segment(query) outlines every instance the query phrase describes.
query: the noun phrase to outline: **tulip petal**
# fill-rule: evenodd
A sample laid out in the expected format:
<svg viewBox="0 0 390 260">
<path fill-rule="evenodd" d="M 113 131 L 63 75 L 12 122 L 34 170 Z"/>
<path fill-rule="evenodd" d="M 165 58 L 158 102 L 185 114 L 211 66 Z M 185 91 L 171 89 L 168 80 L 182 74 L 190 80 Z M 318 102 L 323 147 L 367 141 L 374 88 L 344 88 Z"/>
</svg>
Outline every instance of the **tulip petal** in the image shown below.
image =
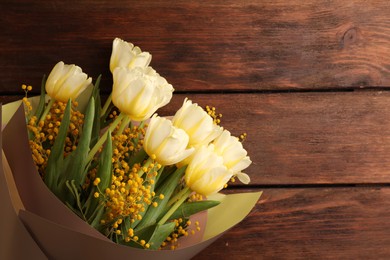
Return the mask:
<svg viewBox="0 0 390 260">
<path fill-rule="evenodd" d="M 199 146 L 203 144 L 207 144 L 215 138 L 221 133 L 221 128 L 215 125 L 212 118 L 208 115 L 206 111 L 195 103 L 193 104 L 191 100 L 185 99 L 182 106 L 175 114 L 172 120 L 174 125 L 186 131 L 186 133 L 190 136 L 190 140 L 189 144 L 192 146 Z"/>
<path fill-rule="evenodd" d="M 238 172 L 236 175 L 240 181 L 244 184 L 249 184 L 250 180 L 250 177 L 246 174 L 242 172 Z"/>
<path fill-rule="evenodd" d="M 118 38 L 115 38 L 112 45 L 112 51 L 110 61 L 110 70 L 112 73 L 118 67 L 122 67 L 132 69 L 130 68 L 141 67 L 145 68 L 150 64 L 152 56 L 147 52 L 143 52 L 138 46 L 134 46 L 133 44 Z"/>
<path fill-rule="evenodd" d="M 148 119 L 159 108 L 167 104 L 172 97 L 173 87 L 152 68 L 150 67 L 145 68 L 137 67 L 131 69 L 117 67 L 113 73 L 113 82 L 114 80 L 112 95 L 112 100 L 115 106 L 119 108 L 120 111 L 128 115 L 132 120 L 141 121 Z"/>
<path fill-rule="evenodd" d="M 146 153 L 150 156 L 155 155 L 158 162 L 163 165 L 170 165 L 175 164 L 181 161 L 190 156 L 193 151 L 193 148 L 189 149 L 186 149 L 188 144 L 189 137 L 184 131 L 173 126 L 171 121 L 165 118 L 159 117 L 155 114 L 152 118 L 146 131 L 144 141 L 144 148 Z"/>
<path fill-rule="evenodd" d="M 228 169 L 229 169 L 235 174 L 242 171 L 246 168 L 252 163 L 250 159 L 247 155 L 247 151 L 243 147 L 242 143 L 236 137 L 232 136 L 229 131 L 223 130 L 222 134 L 216 138 L 213 142 L 215 146 L 215 150 L 218 154 L 222 156 L 224 160 L 224 163 Z"/>
<path fill-rule="evenodd" d="M 215 153 L 213 143 L 207 146 L 203 145 L 198 147 L 187 167 L 185 175 L 185 180 L 187 185 L 194 191 L 205 196 L 212 194 L 221 190 L 224 186 L 230 179 L 233 175 L 231 171 L 226 168 L 223 164 L 223 158 Z"/>
<path fill-rule="evenodd" d="M 45 85 L 45 89 L 48 95 L 53 99 L 58 100 L 63 102 L 67 102 L 70 98 L 74 99 L 90 85 L 93 79 L 88 78 L 87 74 L 83 73 L 81 68 L 73 64 L 68 66 L 61 61 L 56 64 L 49 75 Z"/>
</svg>

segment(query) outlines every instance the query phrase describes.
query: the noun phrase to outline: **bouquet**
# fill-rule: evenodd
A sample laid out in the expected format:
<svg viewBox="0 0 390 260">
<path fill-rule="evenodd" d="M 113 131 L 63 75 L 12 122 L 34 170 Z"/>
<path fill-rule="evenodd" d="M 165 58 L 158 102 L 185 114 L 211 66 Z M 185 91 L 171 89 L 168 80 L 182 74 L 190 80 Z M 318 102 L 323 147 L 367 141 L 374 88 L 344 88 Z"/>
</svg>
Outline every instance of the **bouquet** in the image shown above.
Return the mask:
<svg viewBox="0 0 390 260">
<path fill-rule="evenodd" d="M 207 106 L 203 108 L 186 98 L 181 108 L 171 117 L 160 117 L 155 111 L 168 104 L 172 97 L 173 87 L 150 66 L 151 54 L 117 37 L 113 42 L 110 68 L 113 78 L 112 92 L 102 106 L 99 87 L 100 77 L 92 85 L 92 79 L 77 66 L 58 61 L 47 78 L 43 78 L 40 97 L 28 98 L 27 94 L 32 90 L 32 86 L 22 85 L 27 96 L 22 100 L 25 110 L 17 109 L 18 102 L 5 107 L 5 118 L 4 123 L 8 123 L 3 135 L 4 140 L 12 140 L 14 147 L 17 137 L 12 135 L 24 128 L 26 140 L 22 139 L 17 147 L 29 147 L 31 166 L 17 166 L 18 151 L 12 151 L 5 141 L 3 161 L 9 164 L 9 174 L 4 176 L 8 183 L 15 181 L 14 198 L 21 201 L 18 207 L 13 204 L 24 224 L 37 242 L 49 256 L 57 258 L 58 247 L 49 242 L 44 230 L 38 223 L 49 225 L 48 220 L 56 224 L 59 232 L 67 232 L 80 239 L 78 232 L 87 236 L 82 239 L 86 246 L 101 245 L 103 251 L 133 253 L 136 248 L 147 254 L 166 254 L 201 245 L 197 250 L 177 255 L 188 258 L 208 244 L 203 242 L 208 241 L 238 222 L 247 214 L 259 197 L 260 193 L 248 194 L 223 195 L 218 192 L 237 179 L 246 184 L 251 180 L 243 171 L 252 163 L 242 144 L 246 134 L 236 137 L 220 125 L 220 116 L 213 107 Z M 26 187 L 21 180 L 28 170 L 32 182 L 39 186 L 37 196 L 55 206 L 54 210 L 61 212 L 61 216 L 54 216 L 49 209 L 37 209 L 36 202 L 27 198 Z M 231 220 L 222 217 L 223 211 L 231 209 L 249 199 L 248 203 L 238 206 L 241 212 L 232 212 Z M 116 245 L 121 248 L 107 249 L 107 245 Z M 97 253 L 88 253 L 87 256 L 100 257 Z M 63 209 L 63 204 L 71 211 Z M 177 249 L 172 251 L 163 249 Z"/>
</svg>

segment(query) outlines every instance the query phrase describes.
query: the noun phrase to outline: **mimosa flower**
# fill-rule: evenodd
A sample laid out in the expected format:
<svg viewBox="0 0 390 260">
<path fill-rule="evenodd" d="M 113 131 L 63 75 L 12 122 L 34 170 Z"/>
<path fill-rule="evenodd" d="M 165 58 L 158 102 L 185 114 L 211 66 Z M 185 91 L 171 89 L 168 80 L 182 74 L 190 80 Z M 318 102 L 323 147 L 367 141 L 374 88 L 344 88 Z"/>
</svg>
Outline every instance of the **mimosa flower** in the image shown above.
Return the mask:
<svg viewBox="0 0 390 260">
<path fill-rule="evenodd" d="M 25 116 L 32 159 L 39 174 L 28 175 L 42 178 L 43 183 L 71 210 L 63 213 L 75 214 L 88 224 L 114 243 L 154 250 L 169 248 L 174 249 L 181 243 L 178 239 L 201 229 L 199 222 L 190 223 L 193 214 L 207 210 L 223 203 L 214 213 L 229 208 L 233 204 L 240 205 L 239 218 L 253 206 L 260 194 L 255 194 L 232 200 L 208 196 L 218 192 L 238 177 L 243 183 L 249 183 L 249 176 L 242 172 L 251 162 L 241 143 L 245 138 L 245 133 L 237 139 L 219 125 L 222 115 L 212 106 L 201 107 L 186 98 L 172 119 L 160 117 L 154 111 L 170 102 L 174 88 L 150 66 L 151 55 L 130 43 L 117 38 L 112 43 L 112 52 L 109 66 L 113 76 L 112 92 L 107 98 L 103 107 L 100 106 L 101 98 L 99 88 L 100 76 L 93 87 L 91 78 L 75 65 L 66 65 L 62 61 L 54 66 L 39 97 L 28 98 L 27 94 L 32 90 L 32 86 L 26 85 L 21 86 L 26 94 L 22 101 L 26 108 Z M 231 219 L 231 211 L 222 220 L 217 216 L 219 222 Z M 7 126 L 19 123 L 14 116 Z M 17 154 L 11 155 L 9 161 L 17 162 Z M 81 98 L 75 99 L 88 87 Z M 130 120 L 147 122 L 135 123 Z M 46 92 L 50 98 L 46 102 Z M 249 197 L 251 205 L 246 205 Z M 17 116 L 24 116 L 19 111 Z M 112 109 L 112 103 L 117 107 Z"/>
<path fill-rule="evenodd" d="M 49 75 L 46 82 L 45 88 L 48 95 L 53 99 L 59 101 L 66 102 L 70 99 L 74 100 L 90 85 L 92 81 L 91 77 L 88 78 L 87 74 L 83 73 L 81 68 L 73 64 L 68 66 L 61 61 L 56 64 Z"/>
<path fill-rule="evenodd" d="M 250 159 L 247 155 L 247 151 L 244 149 L 242 144 L 237 137 L 231 136 L 231 134 L 228 130 L 224 130 L 221 135 L 216 138 L 213 142 L 215 146 L 215 152 L 223 157 L 224 165 L 234 173 L 232 174 L 237 176 L 242 183 L 248 184 L 250 180 L 249 176 L 241 171 L 248 167 L 251 163 Z"/>
<path fill-rule="evenodd" d="M 207 145 L 211 141 L 221 134 L 223 128 L 213 123 L 213 118 L 208 115 L 206 111 L 201 107 L 186 98 L 183 103 L 182 107 L 177 111 L 172 120 L 173 125 L 184 130 L 190 136 L 189 146 L 198 146 L 203 144 Z"/>
<path fill-rule="evenodd" d="M 113 73 L 113 82 L 112 101 L 117 108 L 122 112 L 128 115 L 133 120 L 138 121 L 142 121 L 151 117 L 152 114 L 159 108 L 169 103 L 172 97 L 173 87 L 151 67 L 143 68 L 137 67 L 130 69 L 121 67 L 117 67 Z"/>
<path fill-rule="evenodd" d="M 116 67 L 125 67 L 127 68 L 142 67 L 146 68 L 150 63 L 152 57 L 150 53 L 146 52 L 142 52 L 140 48 L 130 43 L 118 38 L 115 38 L 112 45 L 112 52 L 110 60 L 110 71 L 113 72 Z"/>
<path fill-rule="evenodd" d="M 223 158 L 215 153 L 213 143 L 207 146 L 203 145 L 198 148 L 194 153 L 190 162 L 187 167 L 185 174 L 185 181 L 188 187 L 199 194 L 206 196 L 216 193 L 222 189 L 232 176 L 232 172 L 223 164 Z"/>
<path fill-rule="evenodd" d="M 151 120 L 145 134 L 144 143 L 144 148 L 146 152 L 149 156 L 156 156 L 156 161 L 162 165 L 171 165 L 183 160 L 191 154 L 194 150 L 194 148 L 186 149 L 188 144 L 189 138 L 187 134 L 182 130 L 173 126 L 171 121 L 165 118 L 159 117 L 156 115 L 154 115 Z"/>
</svg>

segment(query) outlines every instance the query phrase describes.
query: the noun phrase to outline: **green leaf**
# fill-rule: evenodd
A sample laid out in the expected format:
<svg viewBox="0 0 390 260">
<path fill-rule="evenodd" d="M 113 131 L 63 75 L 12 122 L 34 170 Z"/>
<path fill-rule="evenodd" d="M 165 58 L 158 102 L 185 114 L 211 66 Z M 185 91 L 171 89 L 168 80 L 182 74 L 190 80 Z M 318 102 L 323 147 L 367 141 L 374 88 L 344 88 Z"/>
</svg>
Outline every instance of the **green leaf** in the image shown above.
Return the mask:
<svg viewBox="0 0 390 260">
<path fill-rule="evenodd" d="M 176 224 L 174 222 L 170 222 L 162 225 L 158 224 L 157 224 L 155 229 L 154 232 L 150 238 L 148 242 L 150 246 L 149 250 L 150 249 L 152 249 L 156 250 L 159 249 L 161 245 L 170 234 L 174 231 L 175 227 Z"/>
<path fill-rule="evenodd" d="M 158 249 L 168 236 L 174 231 L 176 225 L 173 221 L 162 225 L 158 224 L 154 224 L 149 226 L 144 227 L 141 229 L 136 230 L 134 234 L 139 237 L 138 241 L 143 240 L 147 241 L 148 244 L 149 242 L 150 248 L 148 249 Z"/>
<path fill-rule="evenodd" d="M 131 227 L 130 218 L 129 216 L 126 217 L 122 219 L 121 227 L 121 231 L 124 236 L 122 237 L 127 236 L 128 231 Z M 124 239 L 123 238 L 121 239 L 122 241 L 124 245 L 126 243 Z"/>
<path fill-rule="evenodd" d="M 46 94 L 45 90 L 46 76 L 44 75 L 42 79 L 41 88 L 40 96 L 38 105 L 37 107 L 34 115 L 39 119 L 41 116 L 44 110 L 45 106 L 45 100 Z"/>
<path fill-rule="evenodd" d="M 140 162 L 144 161 L 145 157 L 146 159 L 147 154 L 143 148 L 141 149 L 136 153 L 132 156 L 129 157 L 128 163 L 129 167 L 133 167 L 134 164 Z"/>
<path fill-rule="evenodd" d="M 100 90 L 99 86 L 100 86 L 101 75 L 100 74 L 95 83 L 94 90 L 93 88 L 92 96 L 95 100 L 95 113 L 92 132 L 91 138 L 90 147 L 91 148 L 95 145 L 99 138 L 100 134 L 100 121 L 101 105 Z"/>
<path fill-rule="evenodd" d="M 206 200 L 204 201 L 188 202 L 184 203 L 172 214 L 168 220 L 176 219 L 181 218 L 187 218 L 194 214 L 208 209 L 216 206 L 220 204 L 220 201 Z M 162 215 L 162 217 L 165 213 L 165 211 Z"/>
<path fill-rule="evenodd" d="M 146 241 L 148 241 L 150 238 L 152 236 L 157 224 L 153 224 L 155 225 L 150 225 L 142 228 L 138 228 L 138 229 L 134 231 L 135 236 L 137 236 L 141 239 L 139 240 L 144 239 Z"/>
<path fill-rule="evenodd" d="M 170 176 L 175 170 L 177 170 L 176 166 L 165 166 L 164 169 L 158 177 L 158 180 L 156 182 L 156 187 L 160 187 L 161 184 L 165 182 L 166 178 Z"/>
<path fill-rule="evenodd" d="M 87 160 L 87 155 L 88 155 L 94 118 L 95 113 L 95 104 L 94 99 L 95 98 L 91 97 L 86 110 L 84 123 L 82 131 L 76 150 L 69 155 L 67 159 L 69 162 L 64 173 L 65 180 L 74 180 L 77 186 L 82 186 L 84 183 L 87 171 L 87 167 L 89 163 Z"/>
<path fill-rule="evenodd" d="M 118 238 L 117 243 L 128 246 L 136 248 L 143 248 L 139 243 L 132 240 L 131 240 L 127 242 L 126 241 L 125 239 L 128 233 L 128 231 L 131 227 L 130 221 L 130 217 L 125 217 L 123 219 L 120 227 L 122 235 Z M 153 231 L 151 228 L 147 231 L 149 231 L 148 237 L 150 237 Z M 135 232 L 135 235 L 139 235 L 141 233 L 136 234 Z M 146 231 L 145 229 L 144 231 Z"/>
<path fill-rule="evenodd" d="M 87 156 L 89 149 L 89 145 L 91 134 L 94 115 L 94 99 L 91 97 L 87 105 L 87 108 L 85 112 L 85 118 L 83 127 L 77 147 L 72 153 L 67 156 L 64 160 L 63 166 L 61 170 L 62 174 L 62 178 L 58 184 L 60 192 L 59 196 L 70 204 L 72 205 L 76 202 L 73 196 L 69 196 L 71 195 L 64 187 L 66 181 L 71 180 L 75 181 L 76 186 L 80 187 L 84 184 L 88 169 L 89 162 L 87 160 Z"/>
<path fill-rule="evenodd" d="M 159 217 L 165 209 L 166 204 L 168 203 L 169 199 L 172 195 L 173 192 L 179 183 L 180 180 L 184 174 L 186 166 L 178 169 L 168 177 L 166 179 L 156 191 L 156 195 L 163 194 L 165 199 L 160 200 L 158 207 L 149 207 L 146 213 L 142 219 L 135 228 L 140 229 L 152 225 L 156 223 Z"/>
<path fill-rule="evenodd" d="M 109 125 L 112 121 L 112 120 L 108 118 L 108 116 L 113 107 L 114 107 L 111 101 L 112 99 L 112 92 L 110 95 L 105 102 L 105 103 L 100 114 L 104 112 L 104 114 L 100 116 L 100 123 L 102 127 L 103 128 L 104 128 Z"/>
<path fill-rule="evenodd" d="M 92 96 L 96 99 L 96 96 L 99 92 L 100 88 L 101 74 L 100 74 L 96 80 L 94 86 L 94 88 L 92 92 Z M 99 102 L 99 106 L 100 108 L 100 104 Z"/>
<path fill-rule="evenodd" d="M 155 182 L 149 186 L 151 186 L 150 191 L 150 193 L 153 193 L 156 187 L 156 183 L 158 179 L 159 175 L 160 176 L 163 169 L 163 167 L 162 166 L 158 172 L 157 176 L 155 176 L 153 175 L 149 180 L 149 181 L 152 180 Z M 139 213 L 141 216 L 143 218 L 147 211 L 149 207 L 153 207 L 152 206 L 147 204 L 148 203 L 142 202 L 142 206 L 145 210 L 144 211 Z M 136 219 L 133 224 L 133 226 L 139 225 L 138 224 L 142 219 L 140 220 Z M 145 154 L 146 156 L 146 152 L 142 149 L 141 148 L 140 153 L 142 150 Z"/>
<path fill-rule="evenodd" d="M 95 211 L 91 214 L 91 218 L 86 221 L 93 227 L 97 229 L 100 225 L 100 221 L 104 213 L 104 206 L 101 204 L 99 204 L 95 209 Z"/>
<path fill-rule="evenodd" d="M 77 208 L 75 209 L 72 204 L 68 203 L 68 201 L 65 201 L 65 202 L 73 211 L 78 212 L 78 215 L 85 221 L 87 220 L 83 212 L 83 206 L 81 201 L 81 197 L 77 186 L 75 185 L 75 181 L 73 180 L 69 181 L 70 180 L 65 181 L 65 185 L 68 189 L 73 197 L 73 200 L 77 201 L 75 207 Z"/>
<path fill-rule="evenodd" d="M 97 175 L 95 175 L 101 179 L 101 181 L 98 186 L 99 186 L 100 190 L 103 191 L 111 185 L 112 169 L 112 157 L 113 149 L 111 135 L 111 131 L 107 130 L 107 136 L 106 143 L 104 147 L 100 158 Z"/>
<path fill-rule="evenodd" d="M 65 140 L 69 126 L 70 122 L 71 100 L 69 100 L 67 104 L 59 130 L 59 132 L 53 145 L 51 151 L 50 155 L 48 159 L 47 166 L 45 172 L 44 181 L 49 188 L 50 188 L 52 192 L 59 196 L 60 193 L 58 189 L 59 178 L 63 170 L 63 156 L 64 152 Z"/>
<path fill-rule="evenodd" d="M 98 185 L 99 189 L 103 192 L 111 185 L 112 173 L 112 146 L 111 131 L 107 131 L 107 139 L 106 144 L 103 149 L 97 170 L 96 177 L 99 177 L 101 181 Z M 98 191 L 96 186 L 92 186 L 89 197 L 87 202 L 86 202 L 88 209 L 86 214 L 88 218 L 91 218 L 93 213 L 100 204 L 100 199 L 94 197 L 94 193 Z"/>
</svg>

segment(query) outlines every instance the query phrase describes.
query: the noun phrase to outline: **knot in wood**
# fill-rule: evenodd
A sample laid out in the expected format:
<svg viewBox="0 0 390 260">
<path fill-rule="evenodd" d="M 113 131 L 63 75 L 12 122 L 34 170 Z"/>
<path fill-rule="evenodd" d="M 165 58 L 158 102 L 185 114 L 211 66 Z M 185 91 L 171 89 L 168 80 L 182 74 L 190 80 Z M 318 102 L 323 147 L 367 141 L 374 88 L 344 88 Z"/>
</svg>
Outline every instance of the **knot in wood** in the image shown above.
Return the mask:
<svg viewBox="0 0 390 260">
<path fill-rule="evenodd" d="M 352 27 L 345 31 L 341 40 L 342 42 L 343 47 L 347 47 L 358 42 L 359 38 L 360 38 L 358 29 L 356 27 Z"/>
</svg>

